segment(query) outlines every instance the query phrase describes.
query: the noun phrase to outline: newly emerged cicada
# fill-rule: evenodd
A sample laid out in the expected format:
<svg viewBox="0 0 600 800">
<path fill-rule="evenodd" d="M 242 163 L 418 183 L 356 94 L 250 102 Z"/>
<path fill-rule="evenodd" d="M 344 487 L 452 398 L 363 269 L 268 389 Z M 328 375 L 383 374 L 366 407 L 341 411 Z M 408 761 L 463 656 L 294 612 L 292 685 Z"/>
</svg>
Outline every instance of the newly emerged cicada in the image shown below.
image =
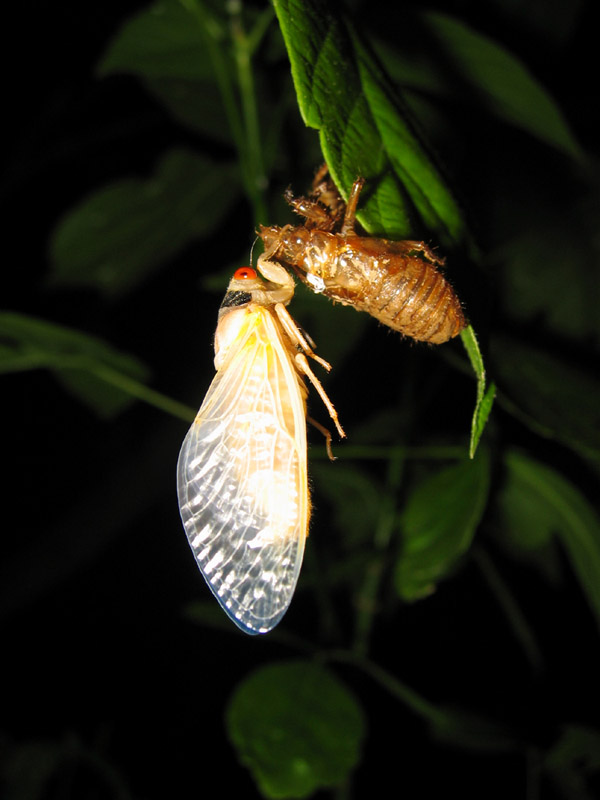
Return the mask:
<svg viewBox="0 0 600 800">
<path fill-rule="evenodd" d="M 315 180 L 312 197 L 294 198 L 289 191 L 285 196 L 296 212 L 306 218 L 304 226 L 261 226 L 259 233 L 265 245 L 265 259 L 273 259 L 294 271 L 303 282 L 316 293 L 321 293 L 335 301 L 366 312 L 387 326 L 417 340 L 437 344 L 443 343 L 459 334 L 466 324 L 460 301 L 441 270 L 445 263 L 423 241 L 397 241 L 358 235 L 355 231 L 356 207 L 365 180 L 358 178 L 354 183 L 346 206 L 331 179 L 322 179 L 322 169 Z"/>
<path fill-rule="evenodd" d="M 319 392 L 341 436 L 345 436 L 335 410 L 307 362 L 308 355 L 329 370 L 331 365 L 317 356 L 285 308 L 294 293 L 293 279 L 281 266 L 262 260 L 261 268 L 265 281 L 250 267 L 236 270 L 220 308 L 215 338 L 215 365 L 217 372 L 181 448 L 177 471 L 178 498 L 182 521 L 197 563 L 212 592 L 231 619 L 247 634 L 267 633 L 281 620 L 291 602 L 301 566 L 308 527 L 310 508 L 307 475 L 306 411 L 306 376 Z"/>
</svg>

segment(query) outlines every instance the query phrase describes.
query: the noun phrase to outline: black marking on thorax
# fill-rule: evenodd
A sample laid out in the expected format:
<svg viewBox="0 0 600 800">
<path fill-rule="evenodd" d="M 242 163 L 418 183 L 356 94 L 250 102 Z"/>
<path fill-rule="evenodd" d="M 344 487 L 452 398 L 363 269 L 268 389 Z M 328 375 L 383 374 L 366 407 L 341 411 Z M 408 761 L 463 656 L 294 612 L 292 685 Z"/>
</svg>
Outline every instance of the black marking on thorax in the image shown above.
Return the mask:
<svg viewBox="0 0 600 800">
<path fill-rule="evenodd" d="M 223 309 L 246 305 L 252 301 L 252 294 L 244 291 L 237 290 L 235 291 L 228 291 L 223 298 L 220 308 Z"/>
</svg>

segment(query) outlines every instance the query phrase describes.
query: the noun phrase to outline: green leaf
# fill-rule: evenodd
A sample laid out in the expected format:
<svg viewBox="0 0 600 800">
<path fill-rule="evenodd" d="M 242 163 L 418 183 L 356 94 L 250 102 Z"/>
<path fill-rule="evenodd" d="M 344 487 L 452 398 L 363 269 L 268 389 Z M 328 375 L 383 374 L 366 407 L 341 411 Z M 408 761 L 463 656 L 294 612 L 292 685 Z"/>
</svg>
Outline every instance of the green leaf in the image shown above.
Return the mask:
<svg viewBox="0 0 600 800">
<path fill-rule="evenodd" d="M 557 103 L 518 58 L 487 36 L 478 32 L 451 16 L 435 12 L 422 12 L 417 17 L 420 46 L 415 54 L 414 42 L 404 40 L 401 31 L 393 49 L 385 45 L 378 51 L 393 78 L 402 86 L 444 99 L 451 98 L 458 104 L 482 109 L 511 125 L 520 128 L 540 140 L 578 160 L 583 159 L 583 152 Z M 405 36 L 415 37 L 415 25 L 407 25 Z"/>
<path fill-rule="evenodd" d="M 572 724 L 565 726 L 559 739 L 549 751 L 544 761 L 544 767 L 561 789 L 562 796 L 567 797 L 571 800 L 592 800 L 596 796 L 592 787 L 588 782 L 594 774 L 600 772 L 600 731 L 585 726 Z"/>
<path fill-rule="evenodd" d="M 492 409 L 496 391 L 495 385 L 493 383 L 486 387 L 486 373 L 478 342 L 473 329 L 470 325 L 461 332 L 461 338 L 477 379 L 477 385 L 476 402 L 472 419 L 469 452 L 470 459 L 474 457 L 482 434 Z"/>
<path fill-rule="evenodd" d="M 238 686 L 231 700 L 226 717 L 228 732 L 240 759 L 250 770 L 263 796 L 270 798 L 307 798 L 318 789 L 335 786 L 343 782 L 358 763 L 365 730 L 363 714 L 355 699 L 333 674 L 321 666 L 307 662 L 296 661 L 271 665 L 259 669 Z"/>
<path fill-rule="evenodd" d="M 201 81 L 212 78 L 210 55 L 206 49 L 204 33 L 196 15 L 181 0 L 159 0 L 126 22 L 112 41 L 97 67 L 98 75 L 103 76 L 115 73 L 126 73 L 145 78 L 166 78 Z"/>
<path fill-rule="evenodd" d="M 536 194 L 532 194 L 524 201 L 536 205 L 536 211 L 527 213 L 527 230 L 504 244 L 494 257 L 494 261 L 501 261 L 503 278 L 499 285 L 503 305 L 511 319 L 523 321 L 563 337 L 575 338 L 583 341 L 600 338 L 600 316 L 597 312 L 600 301 L 599 259 L 595 244 L 595 231 L 598 215 L 597 204 L 569 201 L 569 207 L 547 208 L 544 185 L 540 185 Z M 524 212 L 523 206 L 515 205 L 512 211 L 522 219 Z"/>
<path fill-rule="evenodd" d="M 229 120 L 223 104 L 221 91 L 215 83 L 166 78 L 164 79 L 148 79 L 143 81 L 144 86 L 168 110 L 172 117 L 180 123 L 216 141 L 221 145 L 233 145 L 233 138 Z"/>
<path fill-rule="evenodd" d="M 348 19 L 335 7 L 322 0 L 273 0 L 289 56 L 298 102 L 305 124 L 319 130 L 322 151 L 334 181 L 341 191 L 347 193 L 358 174 L 368 180 L 359 217 L 368 232 L 385 234 L 391 238 L 415 238 L 419 231 L 429 231 L 445 246 L 466 241 L 467 231 L 459 208 L 440 171 L 431 158 L 424 143 L 416 134 L 406 106 L 394 92 L 388 80 Z"/>
<path fill-rule="evenodd" d="M 581 453 L 592 458 L 600 456 L 600 381 L 572 364 L 563 361 L 538 347 L 526 344 L 511 337 L 496 336 L 492 341 L 491 352 L 494 368 L 500 387 L 502 404 L 536 433 L 559 440 Z"/>
<path fill-rule="evenodd" d="M 148 370 L 138 359 L 118 351 L 103 341 L 87 334 L 35 318 L 12 312 L 1 312 L 0 317 L 0 373 L 21 371 L 40 368 L 49 368 L 70 392 L 102 417 L 112 417 L 130 404 L 133 398 L 130 391 L 123 390 L 122 383 L 132 380 L 136 383 L 148 379 Z"/>
<path fill-rule="evenodd" d="M 578 159 L 582 159 L 583 153 L 556 102 L 518 59 L 488 38 L 456 20 L 443 14 L 430 13 L 425 15 L 425 20 L 434 35 L 438 40 L 445 55 L 450 58 L 460 77 L 464 77 L 472 86 L 475 94 L 481 104 L 499 117 L 527 131 L 537 138 Z"/>
<path fill-rule="evenodd" d="M 56 787 L 71 786 L 73 782 L 73 776 L 77 776 L 77 783 L 81 782 L 87 786 L 102 787 L 102 796 L 127 800 L 131 798 L 123 779 L 114 765 L 107 761 L 105 756 L 96 749 L 88 748 L 71 734 L 58 741 L 38 739 L 12 744 L 4 737 L 0 767 L 0 776 L 3 790 L 2 794 L 3 800 L 42 800 L 56 795 Z"/>
<path fill-rule="evenodd" d="M 496 496 L 495 518 L 498 523 L 496 527 L 498 544 L 514 558 L 533 564 L 550 582 L 557 582 L 560 578 L 560 556 L 554 536 L 555 524 L 554 511 L 539 494 L 531 494 L 529 483 L 523 480 L 519 471 L 512 468 L 512 463 L 510 455 L 505 460 L 502 484 Z"/>
<path fill-rule="evenodd" d="M 20 744 L 9 745 L 5 740 L 3 744 L 3 752 L 1 766 L 1 773 L 4 797 L 8 800 L 41 800 L 46 796 L 53 776 L 59 769 L 67 756 L 73 754 L 65 752 L 65 744 L 42 740 L 33 740 Z"/>
<path fill-rule="evenodd" d="M 588 772 L 600 771 L 600 731 L 582 725 L 566 725 L 563 730 L 559 739 L 548 753 L 546 759 L 546 765 L 558 769 L 572 765 L 578 761 Z"/>
<path fill-rule="evenodd" d="M 509 518 L 518 528 L 510 533 L 513 538 L 520 533 L 526 536 L 531 546 L 543 545 L 550 533 L 557 537 L 564 549 L 592 610 L 600 625 L 600 519 L 595 510 L 575 486 L 552 469 L 517 451 L 509 451 L 504 459 L 512 481 L 517 482 L 522 497 L 527 496 L 531 511 L 525 520 L 517 520 L 514 514 Z M 525 533 L 524 522 L 526 522 L 534 529 Z M 504 511 L 512 511 L 509 505 Z"/>
<path fill-rule="evenodd" d="M 395 583 L 398 594 L 405 600 L 414 601 L 430 594 L 440 580 L 448 576 L 470 545 L 487 503 L 490 477 L 489 454 L 481 449 L 476 459 L 462 462 L 444 469 L 423 481 L 410 495 L 401 517 L 402 551 L 395 570 Z"/>
<path fill-rule="evenodd" d="M 179 0 L 160 0 L 126 22 L 114 38 L 96 69 L 101 76 L 119 73 L 131 74 L 140 79 L 148 91 L 155 95 L 178 121 L 221 142 L 231 139 L 231 132 L 207 39 L 210 30 L 216 40 L 221 41 L 225 35 L 225 31 L 214 18 L 200 12 L 200 6 L 190 7 Z"/>
<path fill-rule="evenodd" d="M 155 175 L 147 180 L 133 179 L 121 180 L 100 190 L 67 215 L 55 230 L 51 243 L 52 270 L 51 282 L 61 285 L 88 285 L 110 295 L 121 294 L 133 288 L 192 240 L 205 235 L 215 228 L 235 200 L 240 188 L 231 168 L 215 165 L 203 157 L 186 150 L 168 152 L 158 164 Z"/>
<path fill-rule="evenodd" d="M 524 554 L 544 548 L 552 542 L 556 526 L 554 508 L 547 503 L 543 495 L 537 492 L 532 495 L 530 481 L 523 476 L 524 467 L 528 462 L 525 456 L 515 451 L 509 451 L 504 458 L 505 471 L 501 488 L 498 495 L 499 516 L 502 526 L 502 539 L 510 544 L 511 549 L 517 550 Z"/>
<path fill-rule="evenodd" d="M 440 171 L 430 156 L 427 146 L 416 134 L 407 107 L 393 92 L 387 79 L 349 21 L 321 0 L 275 0 L 274 4 L 289 55 L 299 107 L 306 125 L 319 129 L 322 150 L 336 185 L 346 194 L 358 174 L 367 179 L 359 214 L 360 221 L 369 232 L 383 234 L 392 238 L 415 237 L 418 231 L 433 233 L 446 245 L 468 242 L 467 230 L 458 205 Z M 485 371 L 474 333 L 470 327 L 462 338 L 477 375 L 477 400 L 471 430 L 470 455 L 474 454 L 493 404 L 494 388 L 485 388 Z"/>
</svg>

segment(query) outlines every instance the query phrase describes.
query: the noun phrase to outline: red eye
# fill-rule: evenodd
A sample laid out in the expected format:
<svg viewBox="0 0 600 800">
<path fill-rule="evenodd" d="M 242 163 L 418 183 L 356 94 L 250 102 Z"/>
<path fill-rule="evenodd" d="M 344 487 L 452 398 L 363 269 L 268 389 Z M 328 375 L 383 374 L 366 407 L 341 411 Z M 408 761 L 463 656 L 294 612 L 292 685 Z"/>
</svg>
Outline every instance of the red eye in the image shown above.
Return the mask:
<svg viewBox="0 0 600 800">
<path fill-rule="evenodd" d="M 257 272 L 251 267 L 243 267 L 236 270 L 233 277 L 237 280 L 251 280 L 257 278 Z"/>
</svg>

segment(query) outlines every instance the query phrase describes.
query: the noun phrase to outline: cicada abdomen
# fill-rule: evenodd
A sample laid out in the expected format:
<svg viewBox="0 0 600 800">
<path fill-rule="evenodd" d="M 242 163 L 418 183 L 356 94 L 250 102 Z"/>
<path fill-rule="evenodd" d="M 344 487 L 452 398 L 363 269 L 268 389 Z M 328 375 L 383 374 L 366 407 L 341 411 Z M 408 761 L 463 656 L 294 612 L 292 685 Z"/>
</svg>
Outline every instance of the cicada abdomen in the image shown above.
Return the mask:
<svg viewBox="0 0 600 800">
<path fill-rule="evenodd" d="M 353 185 L 339 233 L 334 231 L 335 223 L 321 223 L 329 204 L 321 202 L 317 192 L 313 198 L 289 198 L 291 205 L 308 220 L 305 226 L 263 227 L 259 230 L 265 246 L 265 258 L 274 259 L 292 269 L 304 283 L 317 293 L 321 293 L 333 300 L 366 312 L 387 326 L 417 340 L 437 344 L 445 342 L 459 334 L 466 324 L 460 301 L 442 271 L 445 262 L 423 242 L 406 240 L 396 241 L 358 235 L 354 232 L 356 205 L 364 182 L 358 178 Z M 330 181 L 326 192 L 331 193 Z"/>
</svg>

